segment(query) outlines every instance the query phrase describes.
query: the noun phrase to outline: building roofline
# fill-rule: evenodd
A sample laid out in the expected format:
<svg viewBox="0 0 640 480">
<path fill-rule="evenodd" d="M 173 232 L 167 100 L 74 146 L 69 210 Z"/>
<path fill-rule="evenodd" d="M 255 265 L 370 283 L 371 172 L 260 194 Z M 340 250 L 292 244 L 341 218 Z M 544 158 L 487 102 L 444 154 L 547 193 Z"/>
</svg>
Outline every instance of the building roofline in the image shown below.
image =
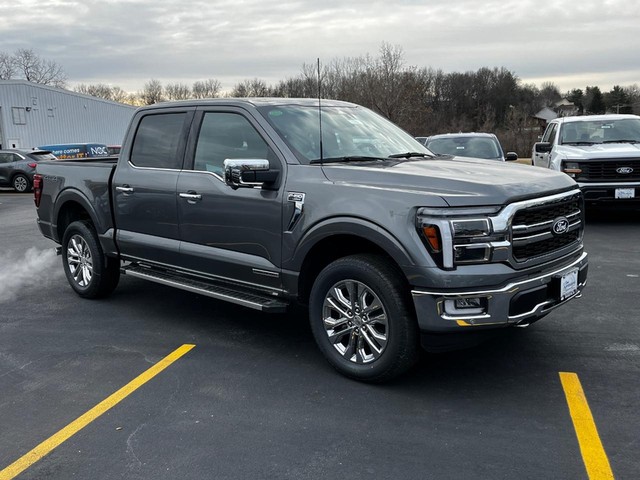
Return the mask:
<svg viewBox="0 0 640 480">
<path fill-rule="evenodd" d="M 20 85 L 55 92 L 60 94 L 64 94 L 76 97 L 81 97 L 90 100 L 117 106 L 122 106 L 137 109 L 138 107 L 93 96 L 60 88 L 36 83 L 21 79 L 11 79 L 9 80 L 0 80 L 0 87 L 7 85 Z"/>
</svg>

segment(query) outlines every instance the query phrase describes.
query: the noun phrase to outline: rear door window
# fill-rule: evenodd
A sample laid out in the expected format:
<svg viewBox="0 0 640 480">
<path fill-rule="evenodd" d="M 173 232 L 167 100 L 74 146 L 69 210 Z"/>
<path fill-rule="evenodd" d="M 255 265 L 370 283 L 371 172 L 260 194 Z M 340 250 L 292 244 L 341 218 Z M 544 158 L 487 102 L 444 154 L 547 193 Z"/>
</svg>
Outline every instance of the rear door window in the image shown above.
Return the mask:
<svg viewBox="0 0 640 480">
<path fill-rule="evenodd" d="M 130 162 L 134 165 L 140 167 L 170 169 L 181 169 L 183 160 L 184 146 L 186 136 L 185 127 L 187 116 L 186 112 L 174 113 L 151 114 L 142 118 L 136 133 L 130 158 Z"/>
</svg>

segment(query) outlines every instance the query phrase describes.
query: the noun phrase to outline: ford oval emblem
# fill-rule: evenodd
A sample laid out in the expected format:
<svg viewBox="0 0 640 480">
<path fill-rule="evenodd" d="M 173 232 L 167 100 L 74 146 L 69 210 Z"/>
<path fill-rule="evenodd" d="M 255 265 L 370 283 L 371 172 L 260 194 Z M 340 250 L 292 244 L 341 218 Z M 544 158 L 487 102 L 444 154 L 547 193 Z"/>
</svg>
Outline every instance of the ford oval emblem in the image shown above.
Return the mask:
<svg viewBox="0 0 640 480">
<path fill-rule="evenodd" d="M 567 232 L 569 228 L 569 220 L 565 217 L 560 217 L 556 219 L 555 219 L 552 226 L 552 230 L 553 234 L 557 235 L 561 235 Z"/>
<path fill-rule="evenodd" d="M 616 169 L 616 172 L 622 174 L 630 174 L 635 170 L 631 167 L 620 167 Z"/>
</svg>

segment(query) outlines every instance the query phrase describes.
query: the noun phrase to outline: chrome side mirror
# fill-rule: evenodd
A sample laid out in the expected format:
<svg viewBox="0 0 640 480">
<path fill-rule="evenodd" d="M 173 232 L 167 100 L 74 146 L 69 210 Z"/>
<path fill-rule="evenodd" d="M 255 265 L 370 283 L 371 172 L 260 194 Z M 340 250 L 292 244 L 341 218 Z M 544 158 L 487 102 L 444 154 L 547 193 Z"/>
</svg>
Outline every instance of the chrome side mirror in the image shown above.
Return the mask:
<svg viewBox="0 0 640 480">
<path fill-rule="evenodd" d="M 224 179 L 226 184 L 234 189 L 241 188 L 248 188 L 261 187 L 267 183 L 274 183 L 278 177 L 278 171 L 270 170 L 270 165 L 268 160 L 264 159 L 226 159 L 223 164 L 224 170 Z"/>
</svg>

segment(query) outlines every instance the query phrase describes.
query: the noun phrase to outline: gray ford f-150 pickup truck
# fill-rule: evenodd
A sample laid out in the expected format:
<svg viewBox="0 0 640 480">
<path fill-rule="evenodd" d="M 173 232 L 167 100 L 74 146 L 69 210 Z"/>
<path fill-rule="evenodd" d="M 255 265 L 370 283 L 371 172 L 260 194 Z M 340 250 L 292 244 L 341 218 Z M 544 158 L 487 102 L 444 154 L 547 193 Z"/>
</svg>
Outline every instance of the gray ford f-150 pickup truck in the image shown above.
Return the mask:
<svg viewBox="0 0 640 480">
<path fill-rule="evenodd" d="M 40 162 L 33 186 L 41 233 L 58 243 L 68 281 L 80 297 L 95 298 L 112 293 L 122 273 L 268 312 L 282 312 L 294 301 L 308 306 L 312 332 L 323 355 L 342 374 L 365 381 L 381 382 L 402 373 L 418 359 L 420 343 L 428 349 L 448 348 L 477 333 L 530 324 L 581 293 L 587 278 L 587 255 L 583 250 L 583 197 L 576 183 L 564 173 L 466 158 L 438 158 L 404 131 L 366 108 L 345 102 L 304 99 L 224 99 L 160 104 L 139 109 L 132 120 L 118 160 Z"/>
</svg>

